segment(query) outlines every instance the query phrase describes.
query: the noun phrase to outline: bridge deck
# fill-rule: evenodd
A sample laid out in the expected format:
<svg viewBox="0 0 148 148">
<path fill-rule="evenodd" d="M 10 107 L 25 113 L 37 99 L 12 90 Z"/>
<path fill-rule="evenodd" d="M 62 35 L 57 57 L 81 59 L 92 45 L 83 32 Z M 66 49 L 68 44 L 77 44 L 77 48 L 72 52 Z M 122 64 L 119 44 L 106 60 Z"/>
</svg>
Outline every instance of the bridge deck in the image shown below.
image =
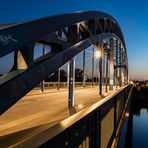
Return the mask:
<svg viewBox="0 0 148 148">
<path fill-rule="evenodd" d="M 77 112 L 89 106 L 103 98 L 105 96 L 102 96 L 102 97 L 98 95 L 98 87 L 88 87 L 84 88 L 77 88 L 75 91 L 75 104 L 76 104 L 73 109 L 69 110 L 68 107 L 68 101 L 67 97 L 69 92 L 65 89 L 60 89 L 62 90 L 58 91 L 55 89 L 49 89 L 44 91 L 46 92 L 42 93 L 38 90 L 40 89 L 36 89 L 32 91 L 19 101 L 12 107 L 0 117 L 0 136 L 9 135 L 7 134 L 14 133 L 20 131 L 24 129 L 28 129 L 32 127 L 38 126 L 46 123 L 50 124 L 52 126 L 54 125 L 63 119 L 64 119 Z M 103 89 L 105 95 L 109 95 L 110 94 L 115 92 L 116 90 L 111 91 L 106 94 L 105 94 L 105 90 Z"/>
</svg>

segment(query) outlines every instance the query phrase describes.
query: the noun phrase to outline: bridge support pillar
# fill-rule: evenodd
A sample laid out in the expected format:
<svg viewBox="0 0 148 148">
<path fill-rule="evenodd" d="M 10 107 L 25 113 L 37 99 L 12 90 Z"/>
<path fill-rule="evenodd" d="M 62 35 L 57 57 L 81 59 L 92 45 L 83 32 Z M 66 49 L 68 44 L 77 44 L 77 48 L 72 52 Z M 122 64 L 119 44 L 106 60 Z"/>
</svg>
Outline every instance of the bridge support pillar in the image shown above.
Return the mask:
<svg viewBox="0 0 148 148">
<path fill-rule="evenodd" d="M 100 57 L 99 60 L 99 68 L 100 72 L 99 85 L 99 95 L 102 95 L 102 57 Z"/>
<path fill-rule="evenodd" d="M 85 73 L 85 49 L 83 52 L 83 86 L 84 88 L 86 84 L 85 83 L 86 76 Z"/>
<path fill-rule="evenodd" d="M 121 49 L 121 86 L 123 86 L 125 81 L 125 69 L 123 63 L 124 59 L 123 58 L 124 51 L 123 50 L 123 46 Z M 123 67 L 122 68 L 122 66 L 123 66 Z"/>
<path fill-rule="evenodd" d="M 44 92 L 45 87 L 44 86 L 44 79 L 41 83 L 40 81 L 40 91 L 43 92 Z"/>
<path fill-rule="evenodd" d="M 113 79 L 114 74 L 114 70 L 113 57 L 114 41 L 113 38 L 110 38 L 110 50 L 109 63 L 109 74 L 110 72 L 109 79 L 109 90 L 113 90 L 113 85 L 114 77 Z"/>
<path fill-rule="evenodd" d="M 122 52 L 121 43 L 119 43 L 119 85 L 121 88 L 122 84 L 122 78 L 121 65 L 121 60 Z"/>
<path fill-rule="evenodd" d="M 44 79 L 40 84 L 41 93 L 42 92 L 44 92 L 45 88 L 44 83 Z M 44 44 L 43 49 L 43 50 L 42 54 L 45 55 L 46 53 L 46 49 Z"/>
<path fill-rule="evenodd" d="M 69 74 L 68 78 L 69 76 L 68 80 L 69 78 L 68 83 L 69 83 L 68 86 L 69 86 L 68 89 L 68 105 L 69 107 L 73 107 L 74 105 L 74 92 L 75 78 L 75 58 L 73 58 L 69 61 L 68 65 L 69 63 L 68 67 L 69 65 Z"/>
<path fill-rule="evenodd" d="M 105 90 L 107 93 L 108 89 L 108 64 L 109 54 L 107 50 L 106 57 L 106 75 L 105 86 Z"/>
<path fill-rule="evenodd" d="M 57 90 L 60 90 L 60 71 L 61 69 L 59 67 L 58 72 L 58 86 Z"/>
<path fill-rule="evenodd" d="M 92 53 L 93 51 L 92 55 L 93 53 L 92 60 L 92 88 L 94 85 L 94 55 L 95 57 L 94 52 L 94 46 L 91 48 L 93 48 L 92 51 L 93 49 Z"/>
<path fill-rule="evenodd" d="M 115 73 L 115 77 L 116 89 L 118 86 L 118 40 L 116 38 L 116 66 Z"/>
</svg>

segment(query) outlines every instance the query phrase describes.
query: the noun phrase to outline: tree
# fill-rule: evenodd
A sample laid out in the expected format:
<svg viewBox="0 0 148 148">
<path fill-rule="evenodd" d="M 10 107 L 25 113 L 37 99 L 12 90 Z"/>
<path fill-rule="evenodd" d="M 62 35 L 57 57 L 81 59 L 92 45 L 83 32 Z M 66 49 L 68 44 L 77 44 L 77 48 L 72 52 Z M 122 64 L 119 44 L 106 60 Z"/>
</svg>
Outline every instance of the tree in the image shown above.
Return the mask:
<svg viewBox="0 0 148 148">
<path fill-rule="evenodd" d="M 78 68 L 76 68 L 75 71 L 75 81 L 78 82 L 82 82 L 83 80 L 83 70 L 82 70 Z"/>
<path fill-rule="evenodd" d="M 76 68 L 75 71 L 75 81 L 78 82 L 82 82 L 83 80 L 83 70 L 82 70 L 78 68 Z M 58 69 L 57 71 L 50 75 L 45 81 L 50 82 L 57 82 L 58 80 Z M 63 82 L 67 82 L 67 72 L 65 70 L 61 69 L 60 72 L 60 81 Z M 86 82 L 88 80 L 88 76 L 86 74 Z"/>
<path fill-rule="evenodd" d="M 58 69 L 57 71 L 50 75 L 45 81 L 50 82 L 57 82 L 58 80 Z M 66 82 L 67 80 L 67 74 L 65 70 L 61 69 L 60 72 L 60 81 L 62 82 Z"/>
</svg>

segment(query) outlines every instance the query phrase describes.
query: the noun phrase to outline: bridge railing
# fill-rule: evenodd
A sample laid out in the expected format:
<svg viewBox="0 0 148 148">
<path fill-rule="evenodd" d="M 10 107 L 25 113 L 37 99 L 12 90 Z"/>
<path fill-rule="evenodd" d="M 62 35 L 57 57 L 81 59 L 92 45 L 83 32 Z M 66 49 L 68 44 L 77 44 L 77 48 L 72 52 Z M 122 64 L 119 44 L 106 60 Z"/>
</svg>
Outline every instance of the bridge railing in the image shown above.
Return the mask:
<svg viewBox="0 0 148 148">
<path fill-rule="evenodd" d="M 66 82 L 44 82 L 44 86 L 47 87 L 51 88 L 49 87 L 53 88 L 51 87 L 55 88 L 59 86 L 62 88 L 67 87 L 68 87 L 68 83 Z M 78 86 L 83 86 L 83 82 L 75 82 L 75 86 L 77 87 Z M 92 82 L 85 82 L 85 85 L 88 86 L 92 86 Z M 93 86 L 98 85 L 98 81 L 97 83 L 94 82 L 93 85 L 95 85 Z M 104 83 L 104 85 L 105 85 L 105 84 Z"/>
<path fill-rule="evenodd" d="M 116 138 L 119 125 L 121 125 L 122 118 L 125 114 L 125 109 L 129 100 L 128 96 L 130 91 L 132 87 L 132 85 L 127 85 L 121 89 L 117 92 L 107 97 L 87 108 L 73 115 L 54 126 L 49 128 L 47 124 L 42 126 L 42 129 L 46 128 L 45 129 L 45 130 L 40 133 L 37 134 L 39 135 L 33 135 L 29 138 L 32 140 L 25 140 L 24 139 L 23 144 L 27 145 L 32 143 L 36 145 L 36 146 L 45 147 L 67 147 L 71 148 L 75 147 L 82 148 L 102 148 L 111 147 L 111 146 Z"/>
<path fill-rule="evenodd" d="M 59 82 L 61 83 L 57 82 L 44 82 L 44 87 L 47 88 L 58 88 L 58 85 L 60 88 L 64 88 L 68 87 L 68 83 L 66 82 Z M 83 86 L 83 82 L 75 82 L 75 87 L 79 87 Z M 92 82 L 85 82 L 85 86 L 92 86 Z M 98 83 L 100 82 L 95 82 L 94 81 L 93 86 L 98 86 Z M 102 83 L 102 86 L 106 86 L 106 84 L 104 83 Z M 39 85 L 36 86 L 39 87 L 40 87 L 40 83 Z"/>
</svg>

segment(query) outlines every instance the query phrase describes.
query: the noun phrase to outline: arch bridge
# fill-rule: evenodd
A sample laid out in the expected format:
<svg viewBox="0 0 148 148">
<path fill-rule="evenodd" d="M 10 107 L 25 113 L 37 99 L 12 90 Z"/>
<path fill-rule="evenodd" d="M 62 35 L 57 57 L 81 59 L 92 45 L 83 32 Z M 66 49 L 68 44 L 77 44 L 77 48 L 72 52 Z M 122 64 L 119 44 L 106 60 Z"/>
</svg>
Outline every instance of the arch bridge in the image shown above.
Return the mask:
<svg viewBox="0 0 148 148">
<path fill-rule="evenodd" d="M 68 106 L 70 107 L 74 106 L 74 95 L 75 73 L 75 56 L 82 52 L 83 52 L 83 86 L 85 86 L 85 55 L 85 49 L 91 46 L 92 50 L 92 86 L 94 82 L 94 62 L 95 58 L 98 59 L 99 73 L 99 87 L 98 94 L 102 95 L 102 85 L 105 81 L 106 85 L 106 92 L 107 90 L 107 85 L 111 91 L 114 86 L 119 87 L 123 86 L 128 84 L 128 61 L 126 47 L 123 35 L 120 27 L 117 21 L 113 17 L 106 13 L 101 12 L 89 11 L 84 12 L 80 12 L 65 14 L 58 15 L 23 23 L 3 25 L 0 26 L 0 58 L 4 58 L 11 54 L 13 55 L 12 64 L 13 65 L 10 71 L 6 74 L 0 77 L 0 114 L 2 114 L 12 106 L 19 100 L 40 83 L 47 78 L 58 69 L 66 63 L 68 62 L 68 68 L 69 66 L 68 75 Z M 42 49 L 42 53 L 39 57 L 35 57 L 35 50 L 39 45 Z M 129 91 L 129 85 L 127 90 L 125 87 L 126 96 Z M 105 68 L 106 74 L 101 70 Z M 103 60 L 105 59 L 105 65 Z"/>
</svg>

